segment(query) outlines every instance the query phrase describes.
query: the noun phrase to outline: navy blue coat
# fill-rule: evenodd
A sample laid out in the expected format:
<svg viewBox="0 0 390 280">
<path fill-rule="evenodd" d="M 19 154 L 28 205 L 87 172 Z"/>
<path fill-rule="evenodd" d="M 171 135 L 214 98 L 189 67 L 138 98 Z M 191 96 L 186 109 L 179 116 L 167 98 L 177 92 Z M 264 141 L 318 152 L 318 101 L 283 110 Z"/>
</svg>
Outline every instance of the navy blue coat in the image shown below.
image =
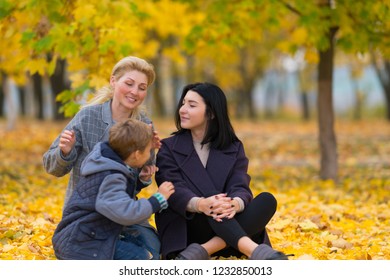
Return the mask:
<svg viewBox="0 0 390 280">
<path fill-rule="evenodd" d="M 245 154 L 244 148 L 241 142 L 237 141 L 224 150 L 210 149 L 209 155 L 206 168 L 203 166 L 195 150 L 192 139 L 191 134 L 187 132 L 182 134 L 176 135 L 162 140 L 162 145 L 157 155 L 156 162 L 159 169 L 155 177 L 157 184 L 160 184 L 165 181 L 171 181 L 175 187 L 175 192 L 169 199 L 169 208 L 161 213 L 156 213 L 156 224 L 161 241 L 163 257 L 172 252 L 183 250 L 187 245 L 187 238 L 186 219 L 191 218 L 192 213 L 186 212 L 186 207 L 189 201 L 193 197 L 208 197 L 215 194 L 226 193 L 230 197 L 240 197 L 244 202 L 245 206 L 254 198 L 249 187 L 251 177 L 248 174 L 248 159 Z"/>
</svg>

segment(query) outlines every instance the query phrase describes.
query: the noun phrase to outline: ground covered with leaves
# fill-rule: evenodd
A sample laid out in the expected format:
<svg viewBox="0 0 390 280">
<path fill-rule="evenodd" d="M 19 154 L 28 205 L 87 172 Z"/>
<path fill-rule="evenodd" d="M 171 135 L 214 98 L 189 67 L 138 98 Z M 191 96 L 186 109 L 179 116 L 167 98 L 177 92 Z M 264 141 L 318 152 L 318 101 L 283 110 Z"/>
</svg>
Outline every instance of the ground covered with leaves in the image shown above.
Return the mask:
<svg viewBox="0 0 390 280">
<path fill-rule="evenodd" d="M 337 182 L 323 181 L 318 178 L 319 163 L 318 139 L 316 123 L 280 122 L 274 121 L 264 122 L 234 121 L 238 136 L 243 140 L 250 163 L 251 187 L 255 194 L 264 191 L 268 191 L 274 194 L 278 201 L 278 211 L 267 227 L 274 248 L 296 255 L 290 259 L 299 260 L 305 259 L 328 260 L 351 260 L 390 259 L 390 123 L 383 121 L 346 122 L 336 122 L 339 160 L 339 178 Z M 59 178 L 46 174 L 42 166 L 42 155 L 66 123 L 38 122 L 29 122 L 20 120 L 14 131 L 7 131 L 5 121 L 0 122 L 0 259 L 28 260 L 37 259 L 55 259 L 51 242 L 51 237 L 60 218 L 68 177 Z M 168 136 L 173 130 L 172 121 L 160 121 L 154 122 L 162 137 Z M 147 196 L 157 189 L 154 184 L 140 195 Z"/>
</svg>

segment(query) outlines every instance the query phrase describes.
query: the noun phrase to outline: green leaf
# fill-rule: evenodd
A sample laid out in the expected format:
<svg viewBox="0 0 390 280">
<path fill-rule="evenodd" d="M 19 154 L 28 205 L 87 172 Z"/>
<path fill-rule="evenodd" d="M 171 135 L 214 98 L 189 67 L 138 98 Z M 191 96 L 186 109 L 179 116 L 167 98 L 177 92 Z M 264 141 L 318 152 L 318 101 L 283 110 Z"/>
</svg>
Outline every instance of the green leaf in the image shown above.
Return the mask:
<svg viewBox="0 0 390 280">
<path fill-rule="evenodd" d="M 52 47 L 53 45 L 53 41 L 51 37 L 50 36 L 46 36 L 34 43 L 33 46 L 34 50 L 38 51 L 39 52 L 45 52 L 49 51 Z"/>
<path fill-rule="evenodd" d="M 14 4 L 11 2 L 6 0 L 2 0 L 1 2 L 0 0 L 0 19 L 4 19 L 3 18 L 8 16 L 11 12 L 15 4 Z"/>
<path fill-rule="evenodd" d="M 21 43 L 24 45 L 27 44 L 30 40 L 34 39 L 36 35 L 36 33 L 30 30 L 27 30 L 23 32 L 22 33 Z"/>
</svg>

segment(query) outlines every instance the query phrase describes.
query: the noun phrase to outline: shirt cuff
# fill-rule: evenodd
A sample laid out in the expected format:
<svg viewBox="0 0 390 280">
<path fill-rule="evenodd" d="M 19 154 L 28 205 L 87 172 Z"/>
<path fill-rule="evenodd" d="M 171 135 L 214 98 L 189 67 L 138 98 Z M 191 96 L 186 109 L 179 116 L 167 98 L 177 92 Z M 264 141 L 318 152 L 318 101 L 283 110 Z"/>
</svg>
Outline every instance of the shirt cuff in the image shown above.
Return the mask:
<svg viewBox="0 0 390 280">
<path fill-rule="evenodd" d="M 238 202 L 239 208 L 236 212 L 238 213 L 243 211 L 245 207 L 244 201 L 239 197 L 234 197 L 234 201 L 235 200 Z"/>
<path fill-rule="evenodd" d="M 196 213 L 200 213 L 199 206 L 199 201 L 204 197 L 195 197 L 191 198 L 187 205 L 186 210 L 189 212 Z"/>
<path fill-rule="evenodd" d="M 158 192 L 154 194 L 153 193 L 153 197 L 155 197 L 159 203 L 160 205 L 160 212 L 165 209 L 168 208 L 168 203 L 164 196 L 160 193 Z"/>
<path fill-rule="evenodd" d="M 150 179 L 147 181 L 145 181 L 140 178 L 139 177 L 139 181 L 145 186 L 149 186 L 152 182 L 152 179 Z"/>
</svg>

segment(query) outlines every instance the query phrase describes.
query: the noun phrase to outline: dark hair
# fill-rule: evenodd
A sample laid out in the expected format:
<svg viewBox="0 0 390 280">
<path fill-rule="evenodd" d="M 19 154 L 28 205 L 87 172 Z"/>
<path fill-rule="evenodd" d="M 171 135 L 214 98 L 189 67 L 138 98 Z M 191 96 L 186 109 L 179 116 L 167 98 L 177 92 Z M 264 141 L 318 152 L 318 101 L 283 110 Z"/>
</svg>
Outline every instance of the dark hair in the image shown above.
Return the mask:
<svg viewBox="0 0 390 280">
<path fill-rule="evenodd" d="M 210 142 L 210 147 L 221 149 L 227 148 L 232 142 L 239 140 L 235 133 L 230 121 L 229 117 L 226 97 L 223 91 L 216 85 L 209 83 L 196 83 L 187 85 L 183 89 L 175 114 L 175 122 L 177 130 L 174 134 L 181 134 L 188 130 L 181 127 L 180 115 L 179 111 L 182 105 L 187 92 L 191 90 L 199 94 L 204 100 L 206 107 L 206 113 L 205 111 L 207 121 L 206 132 L 204 138 L 201 143 L 203 145 Z"/>
</svg>

